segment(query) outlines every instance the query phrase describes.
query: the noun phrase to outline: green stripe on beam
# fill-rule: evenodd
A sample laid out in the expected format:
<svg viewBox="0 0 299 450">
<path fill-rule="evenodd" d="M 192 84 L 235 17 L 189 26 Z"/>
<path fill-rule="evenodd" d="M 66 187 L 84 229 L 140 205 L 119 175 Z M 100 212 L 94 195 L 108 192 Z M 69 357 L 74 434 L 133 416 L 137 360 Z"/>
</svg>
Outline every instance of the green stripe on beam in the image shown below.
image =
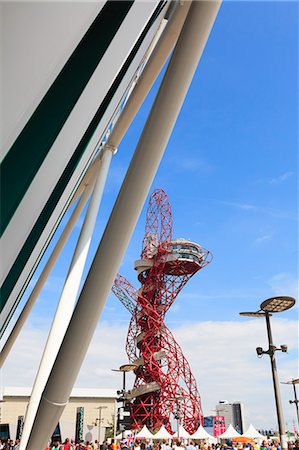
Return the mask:
<svg viewBox="0 0 299 450">
<path fill-rule="evenodd" d="M 13 288 L 37 242 L 67 185 L 84 151 L 96 129 L 111 100 L 142 43 L 146 35 L 162 10 L 166 3 L 161 1 L 151 17 L 122 68 L 111 87 L 78 145 L 73 155 L 49 199 L 27 239 L 4 282 L 0 290 L 0 312 L 3 309 Z M 12 315 L 21 297 L 22 293 L 26 286 L 25 286 L 16 299 L 15 303 L 10 313 Z M 0 335 L 3 333 L 7 325 L 9 317 L 2 326 Z"/>
<path fill-rule="evenodd" d="M 1 237 L 39 169 L 72 110 L 123 21 L 133 4 L 133 1 L 108 1 L 98 15 L 43 98 L 20 134 L 3 160 L 0 168 L 1 174 L 1 204 L 0 220 Z"/>
</svg>

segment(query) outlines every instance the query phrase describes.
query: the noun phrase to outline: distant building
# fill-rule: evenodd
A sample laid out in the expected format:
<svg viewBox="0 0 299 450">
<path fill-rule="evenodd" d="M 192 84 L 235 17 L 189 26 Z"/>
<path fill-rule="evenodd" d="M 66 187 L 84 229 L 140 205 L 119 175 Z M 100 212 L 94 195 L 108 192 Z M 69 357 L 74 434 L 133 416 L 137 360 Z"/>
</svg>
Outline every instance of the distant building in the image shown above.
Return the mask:
<svg viewBox="0 0 299 450">
<path fill-rule="evenodd" d="M 244 412 L 244 406 L 242 403 L 238 402 L 229 403 L 227 400 L 221 400 L 216 406 L 216 410 L 218 415 L 224 416 L 225 424 L 226 428 L 231 424 L 239 433 L 243 434 L 245 432 L 246 428 Z"/>
<path fill-rule="evenodd" d="M 104 439 L 106 428 L 110 427 L 113 422 L 113 416 L 115 412 L 115 400 L 117 396 L 116 389 L 98 389 L 74 388 L 68 403 L 64 410 L 57 426 L 53 434 L 59 439 L 63 439 L 67 438 L 75 439 L 79 437 L 85 440 L 93 441 L 99 438 L 99 418 L 101 418 L 101 426 L 100 441 Z M 22 431 L 25 415 L 31 392 L 31 388 L 21 387 L 4 387 L 2 402 L 0 403 L 1 411 L 0 437 L 7 437 L 14 439 L 19 438 Z"/>
</svg>

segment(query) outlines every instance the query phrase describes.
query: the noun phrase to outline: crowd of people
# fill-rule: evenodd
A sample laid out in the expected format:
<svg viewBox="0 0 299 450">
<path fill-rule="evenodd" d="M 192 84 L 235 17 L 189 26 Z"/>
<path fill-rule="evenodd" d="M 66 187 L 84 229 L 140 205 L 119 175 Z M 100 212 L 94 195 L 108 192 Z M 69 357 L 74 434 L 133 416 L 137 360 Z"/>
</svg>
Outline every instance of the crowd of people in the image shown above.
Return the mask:
<svg viewBox="0 0 299 450">
<path fill-rule="evenodd" d="M 233 443 L 229 441 L 225 443 L 210 444 L 201 442 L 189 442 L 185 444 L 179 441 L 164 441 L 153 442 L 142 440 L 131 440 L 124 439 L 119 442 L 112 439 L 111 442 L 106 441 L 101 444 L 96 440 L 94 442 L 84 441 L 77 443 L 67 438 L 63 443 L 58 442 L 58 441 L 50 443 L 46 450 L 281 450 L 280 443 L 276 440 L 262 441 L 260 445 L 256 443 Z M 19 450 L 20 446 L 20 442 L 18 439 L 14 441 L 10 440 L 0 441 L 0 450 Z M 288 450 L 299 450 L 299 439 L 294 442 L 288 442 Z"/>
</svg>

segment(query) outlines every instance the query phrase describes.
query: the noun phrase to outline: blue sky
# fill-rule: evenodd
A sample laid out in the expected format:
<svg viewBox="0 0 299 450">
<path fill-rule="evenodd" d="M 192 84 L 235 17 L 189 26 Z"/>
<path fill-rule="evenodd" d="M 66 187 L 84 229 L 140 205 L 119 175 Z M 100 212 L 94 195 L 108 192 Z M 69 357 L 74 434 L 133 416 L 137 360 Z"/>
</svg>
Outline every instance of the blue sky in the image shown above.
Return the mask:
<svg viewBox="0 0 299 450">
<path fill-rule="evenodd" d="M 297 36 L 298 4 L 294 2 L 227 2 L 222 6 L 151 189 L 162 188 L 168 193 L 173 213 L 173 236 L 191 239 L 211 251 L 213 255 L 213 262 L 192 278 L 168 313 L 166 320 L 172 331 L 184 340 L 184 329 L 209 326 L 202 333 L 210 338 L 204 351 L 199 342 L 183 344 L 191 366 L 202 351 L 202 358 L 215 353 L 223 336 L 242 336 L 242 326 L 245 334 L 248 356 L 246 372 L 264 370 L 264 392 L 269 403 L 269 414 L 256 425 L 261 426 L 267 420 L 275 427 L 269 360 L 256 361 L 255 350 L 256 345 L 266 345 L 266 330 L 264 324 L 238 316 L 240 311 L 257 310 L 261 301 L 277 294 L 298 296 L 297 156 L 298 152 L 298 49 Z M 90 264 L 158 87 L 156 83 L 137 116 L 113 159 L 89 259 Z M 77 226 L 69 243 L 62 254 L 23 332 L 48 328 L 58 300 L 63 280 L 79 230 Z M 290 345 L 289 354 L 278 356 L 282 375 L 289 379 L 297 377 L 298 347 L 296 343 L 298 312 L 297 306 L 273 319 L 274 342 L 278 336 Z M 108 300 L 99 325 L 122 331 L 119 342 L 124 347 L 129 314 L 111 294 Z M 119 271 L 138 287 L 132 263 L 140 254 L 145 222 L 145 206 Z M 231 373 L 224 374 L 202 393 L 207 409 L 211 410 L 216 401 L 232 393 L 225 389 L 225 379 L 231 380 Z M 251 405 L 251 412 L 259 408 L 258 398 L 253 403 L 252 390 L 260 388 L 253 384 L 250 393 L 240 389 L 230 401 L 241 400 Z M 106 371 L 94 368 L 95 378 L 81 377 L 81 384 L 105 386 L 106 378 L 99 375 Z M 291 423 L 294 409 L 286 404 L 291 392 L 283 391 L 287 420 Z M 195 374 L 200 385 L 206 383 L 199 364 Z M 15 384 L 30 383 L 33 373 L 27 378 L 14 380 Z M 227 359 L 228 368 L 238 376 L 239 364 L 232 366 Z M 5 373 L 9 374 L 15 355 L 13 351 Z M 254 329 L 263 341 L 255 342 Z M 116 360 L 110 362 L 116 367 L 125 362 Z M 218 398 L 214 396 L 215 382 L 219 388 Z M 219 357 L 219 363 L 224 369 L 225 361 Z M 238 345 L 233 339 L 227 346 Z M 112 385 L 118 383 L 117 378 L 112 378 Z"/>
<path fill-rule="evenodd" d="M 296 84 L 297 68 L 296 51 L 295 4 L 228 2 L 223 4 L 162 162 L 152 188 L 162 187 L 168 193 L 173 210 L 173 234 L 194 240 L 210 250 L 214 256 L 212 264 L 198 273 L 181 294 L 198 293 L 196 301 L 188 303 L 182 321 L 193 316 L 193 309 L 198 311 L 199 300 L 202 305 L 199 315 L 201 319 L 218 318 L 232 319 L 236 308 L 255 308 L 263 298 L 276 293 L 271 285 L 272 278 L 280 274 L 291 281 L 297 274 L 297 245 L 296 176 L 298 140 L 297 135 L 297 106 Z M 152 100 L 151 97 L 143 107 L 121 146 L 112 166 L 112 181 L 116 181 L 118 173 L 124 170 L 133 151 Z M 126 256 L 123 270 L 133 281 L 132 261 L 139 255 L 145 220 L 145 212 L 141 217 Z"/>
</svg>

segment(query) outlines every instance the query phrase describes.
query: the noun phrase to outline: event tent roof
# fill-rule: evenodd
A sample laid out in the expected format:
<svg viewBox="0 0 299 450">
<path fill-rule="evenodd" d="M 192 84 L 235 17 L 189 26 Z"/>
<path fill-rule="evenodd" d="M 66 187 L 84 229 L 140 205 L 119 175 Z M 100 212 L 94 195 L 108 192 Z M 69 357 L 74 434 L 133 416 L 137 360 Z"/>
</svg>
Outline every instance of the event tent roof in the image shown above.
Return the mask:
<svg viewBox="0 0 299 450">
<path fill-rule="evenodd" d="M 158 432 L 153 436 L 155 440 L 156 439 L 167 439 L 172 438 L 172 436 L 166 429 L 164 425 L 162 425 Z"/>
<path fill-rule="evenodd" d="M 186 439 L 190 438 L 190 434 L 182 427 L 184 426 L 180 426 L 179 429 L 179 438 L 182 439 Z M 178 438 L 177 433 L 177 432 L 171 437 L 175 439 L 177 439 Z"/>
<path fill-rule="evenodd" d="M 251 438 L 259 438 L 263 439 L 266 437 L 262 435 L 262 434 L 258 432 L 252 424 L 250 424 L 250 425 L 245 433 L 243 433 L 243 436 Z"/>
<path fill-rule="evenodd" d="M 218 436 L 218 438 L 224 439 L 235 438 L 233 437 L 238 437 L 241 435 L 233 428 L 234 427 L 230 424 L 226 430 L 225 432 Z"/>
<path fill-rule="evenodd" d="M 145 424 L 142 429 L 135 435 L 135 438 L 143 438 L 147 439 L 150 438 L 150 439 L 154 438 L 154 435 L 150 432 L 146 426 Z"/>
<path fill-rule="evenodd" d="M 193 434 L 191 436 L 192 439 L 209 439 L 213 438 L 214 440 L 214 437 L 208 433 L 206 431 L 202 425 L 200 425 L 196 432 Z"/>
</svg>

